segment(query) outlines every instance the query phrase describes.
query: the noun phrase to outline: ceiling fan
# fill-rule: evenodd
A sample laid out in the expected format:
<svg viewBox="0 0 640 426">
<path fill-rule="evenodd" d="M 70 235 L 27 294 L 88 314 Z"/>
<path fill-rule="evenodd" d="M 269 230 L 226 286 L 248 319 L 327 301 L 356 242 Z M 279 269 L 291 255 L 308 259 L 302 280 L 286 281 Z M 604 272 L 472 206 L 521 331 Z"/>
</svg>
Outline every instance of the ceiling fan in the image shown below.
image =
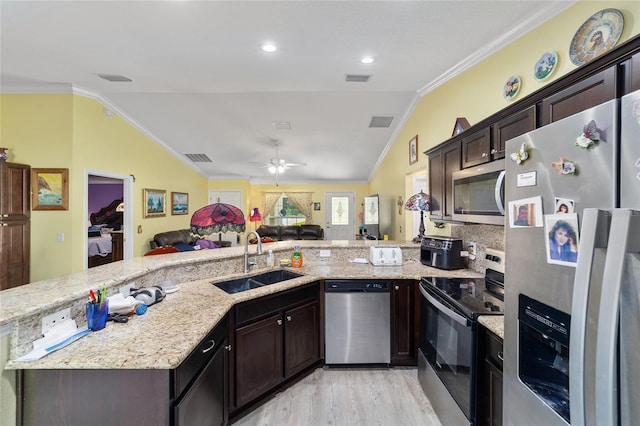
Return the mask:
<svg viewBox="0 0 640 426">
<path fill-rule="evenodd" d="M 306 163 L 293 163 L 287 162 L 283 159 L 279 157 L 278 151 L 279 143 L 274 141 L 275 153 L 275 157 L 272 157 L 269 161 L 265 163 L 257 162 L 250 162 L 250 164 L 256 165 L 260 168 L 266 168 L 271 174 L 275 175 L 276 187 L 278 184 L 278 176 L 283 173 L 290 168 L 300 166 L 306 166 Z"/>
</svg>

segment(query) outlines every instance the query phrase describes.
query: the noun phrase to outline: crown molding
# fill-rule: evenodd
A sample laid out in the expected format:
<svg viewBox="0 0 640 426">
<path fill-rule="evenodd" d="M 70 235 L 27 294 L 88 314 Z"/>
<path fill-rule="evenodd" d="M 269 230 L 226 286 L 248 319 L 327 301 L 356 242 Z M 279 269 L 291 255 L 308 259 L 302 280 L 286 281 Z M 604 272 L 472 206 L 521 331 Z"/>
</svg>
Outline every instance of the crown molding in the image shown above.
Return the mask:
<svg viewBox="0 0 640 426">
<path fill-rule="evenodd" d="M 569 0 L 565 1 L 557 1 L 549 2 L 537 10 L 536 13 L 529 16 L 509 31 L 503 34 L 491 43 L 487 44 L 452 67 L 423 87 L 417 91 L 418 95 L 422 97 L 452 79 L 481 62 L 500 50 L 544 23 L 553 17 L 577 3 L 580 0 Z"/>
</svg>

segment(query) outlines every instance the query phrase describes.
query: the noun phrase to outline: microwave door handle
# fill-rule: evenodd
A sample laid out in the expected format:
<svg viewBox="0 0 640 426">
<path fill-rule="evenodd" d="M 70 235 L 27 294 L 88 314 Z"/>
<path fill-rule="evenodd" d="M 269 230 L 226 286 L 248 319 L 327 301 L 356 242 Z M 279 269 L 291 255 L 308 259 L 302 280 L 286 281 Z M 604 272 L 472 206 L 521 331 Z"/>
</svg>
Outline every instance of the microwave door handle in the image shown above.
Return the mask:
<svg viewBox="0 0 640 426">
<path fill-rule="evenodd" d="M 640 242 L 636 236 L 640 229 L 640 211 L 627 209 L 615 209 L 612 214 L 611 229 L 604 269 L 597 329 L 597 342 L 595 368 L 596 424 L 618 424 L 618 410 L 617 401 L 620 395 L 617 380 L 617 344 L 619 333 L 619 320 L 620 294 L 626 254 L 640 252 Z"/>
<path fill-rule="evenodd" d="M 584 209 L 580 239 L 580 250 L 574 280 L 572 306 L 571 310 L 569 363 L 570 371 L 569 377 L 571 393 L 570 416 L 572 423 L 580 425 L 587 424 L 585 417 L 585 397 L 584 390 L 586 386 L 585 364 L 585 343 L 587 323 L 587 308 L 591 283 L 592 269 L 596 248 L 606 248 L 610 224 L 611 212 L 592 208 Z"/>
<path fill-rule="evenodd" d="M 502 189 L 505 177 L 505 172 L 503 169 L 499 174 L 496 182 L 494 194 L 496 203 L 497 206 L 501 215 L 505 215 L 504 202 L 501 196 Z"/>
<path fill-rule="evenodd" d="M 437 300 L 429 294 L 428 294 L 426 290 L 420 286 L 420 291 L 425 298 L 440 311 L 448 317 L 466 327 L 467 325 L 467 319 L 461 315 L 455 312 Z"/>
</svg>

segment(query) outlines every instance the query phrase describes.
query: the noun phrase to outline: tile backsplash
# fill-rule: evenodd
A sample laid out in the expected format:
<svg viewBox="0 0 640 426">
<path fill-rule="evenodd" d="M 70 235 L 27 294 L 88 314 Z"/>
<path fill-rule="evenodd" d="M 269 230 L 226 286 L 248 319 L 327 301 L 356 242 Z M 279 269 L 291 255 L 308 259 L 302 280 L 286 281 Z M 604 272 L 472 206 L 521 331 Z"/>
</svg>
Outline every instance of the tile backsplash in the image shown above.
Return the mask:
<svg viewBox="0 0 640 426">
<path fill-rule="evenodd" d="M 466 224 L 463 226 L 451 226 L 451 233 L 453 238 L 459 238 L 463 240 L 463 246 L 467 248 L 469 242 L 475 242 L 477 246 L 476 260 L 469 260 L 467 267 L 481 273 L 485 273 L 484 256 L 487 248 L 491 248 L 499 250 L 504 250 L 505 245 L 504 230 L 504 226 Z"/>
</svg>

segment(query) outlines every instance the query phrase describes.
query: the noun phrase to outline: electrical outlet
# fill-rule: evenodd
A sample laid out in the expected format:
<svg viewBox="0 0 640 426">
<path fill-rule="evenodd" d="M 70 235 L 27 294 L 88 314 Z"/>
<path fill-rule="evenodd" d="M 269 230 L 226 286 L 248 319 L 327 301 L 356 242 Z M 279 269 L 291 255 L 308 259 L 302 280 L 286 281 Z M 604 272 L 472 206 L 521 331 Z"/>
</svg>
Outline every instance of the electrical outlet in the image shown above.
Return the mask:
<svg viewBox="0 0 640 426">
<path fill-rule="evenodd" d="M 67 308 L 52 314 L 43 317 L 42 322 L 42 334 L 45 334 L 54 327 L 59 324 L 71 319 L 70 308 Z"/>
<path fill-rule="evenodd" d="M 477 250 L 476 252 L 477 247 L 475 242 L 469 242 L 468 247 L 468 252 L 470 256 L 474 256 L 474 258 L 477 254 Z"/>
<path fill-rule="evenodd" d="M 331 251 L 329 250 L 320 250 L 319 255 L 319 257 L 327 257 L 327 258 L 331 256 Z"/>
</svg>

